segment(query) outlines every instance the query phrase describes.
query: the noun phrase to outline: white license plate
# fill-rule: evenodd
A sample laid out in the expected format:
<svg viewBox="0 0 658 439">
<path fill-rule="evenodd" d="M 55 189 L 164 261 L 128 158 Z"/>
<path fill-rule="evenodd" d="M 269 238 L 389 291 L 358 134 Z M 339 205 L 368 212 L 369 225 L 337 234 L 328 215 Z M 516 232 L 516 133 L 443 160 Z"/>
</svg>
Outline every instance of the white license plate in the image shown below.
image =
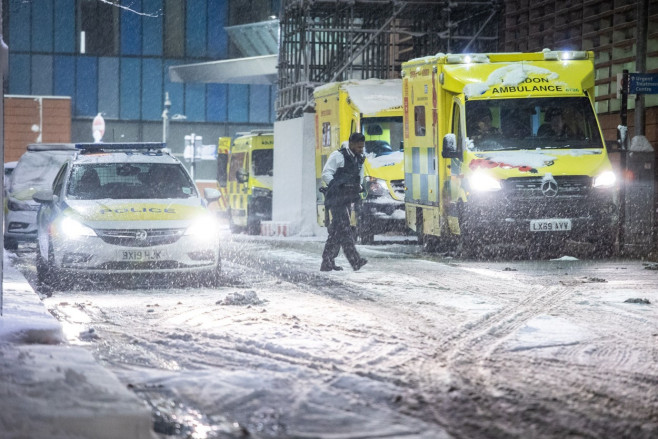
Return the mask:
<svg viewBox="0 0 658 439">
<path fill-rule="evenodd" d="M 570 219 L 539 219 L 535 220 L 530 220 L 530 232 L 551 232 L 570 231 L 572 228 L 572 224 Z"/>
<path fill-rule="evenodd" d="M 125 261 L 149 261 L 162 260 L 164 257 L 164 252 L 161 250 L 152 250 L 118 250 L 118 259 Z"/>
</svg>

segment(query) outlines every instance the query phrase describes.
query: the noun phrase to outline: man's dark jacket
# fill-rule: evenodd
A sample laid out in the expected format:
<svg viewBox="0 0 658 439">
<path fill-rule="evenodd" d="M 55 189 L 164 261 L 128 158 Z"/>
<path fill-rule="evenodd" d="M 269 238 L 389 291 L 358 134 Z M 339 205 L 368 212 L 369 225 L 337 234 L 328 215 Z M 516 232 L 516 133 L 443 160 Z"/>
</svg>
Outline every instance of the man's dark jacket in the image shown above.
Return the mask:
<svg viewBox="0 0 658 439">
<path fill-rule="evenodd" d="M 360 173 L 365 157 L 352 154 L 345 148 L 342 148 L 338 151 L 344 156 L 344 165 L 336 170 L 333 180 L 329 184 L 325 196 L 325 207 L 331 207 L 353 203 L 359 201 L 361 188 L 360 181 Z"/>
</svg>

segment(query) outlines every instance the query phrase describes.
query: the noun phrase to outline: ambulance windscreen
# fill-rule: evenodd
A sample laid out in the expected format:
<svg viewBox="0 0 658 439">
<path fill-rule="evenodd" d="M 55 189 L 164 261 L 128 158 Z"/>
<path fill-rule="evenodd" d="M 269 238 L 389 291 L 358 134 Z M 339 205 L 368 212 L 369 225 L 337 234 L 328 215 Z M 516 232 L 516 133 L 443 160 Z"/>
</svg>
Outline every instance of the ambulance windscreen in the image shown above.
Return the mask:
<svg viewBox="0 0 658 439">
<path fill-rule="evenodd" d="M 474 151 L 516 150 L 529 149 L 567 149 L 602 148 L 603 144 L 592 106 L 586 97 L 562 97 L 558 98 L 537 98 L 482 100 L 471 100 L 466 103 L 466 129 L 468 138 L 467 149 Z"/>
</svg>

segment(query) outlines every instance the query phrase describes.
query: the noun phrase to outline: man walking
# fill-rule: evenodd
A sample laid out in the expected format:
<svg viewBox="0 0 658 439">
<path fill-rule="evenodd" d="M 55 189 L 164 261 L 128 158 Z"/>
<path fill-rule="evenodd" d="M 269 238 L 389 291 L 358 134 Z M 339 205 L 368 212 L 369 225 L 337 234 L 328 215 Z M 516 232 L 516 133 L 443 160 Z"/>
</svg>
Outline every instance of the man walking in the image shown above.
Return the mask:
<svg viewBox="0 0 658 439">
<path fill-rule="evenodd" d="M 362 173 L 362 167 L 365 157 L 363 153 L 365 141 L 364 135 L 360 133 L 353 133 L 350 137 L 348 142 L 343 143 L 340 149 L 331 153 L 323 169 L 322 179 L 327 186 L 325 194 L 325 209 L 328 209 L 331 215 L 331 221 L 328 227 L 328 236 L 322 255 L 321 271 L 343 270 L 334 263 L 341 247 L 352 268 L 356 271 L 366 264 L 367 260 L 360 257 L 355 247 L 354 236 L 350 226 L 351 204 L 360 201 Z"/>
</svg>

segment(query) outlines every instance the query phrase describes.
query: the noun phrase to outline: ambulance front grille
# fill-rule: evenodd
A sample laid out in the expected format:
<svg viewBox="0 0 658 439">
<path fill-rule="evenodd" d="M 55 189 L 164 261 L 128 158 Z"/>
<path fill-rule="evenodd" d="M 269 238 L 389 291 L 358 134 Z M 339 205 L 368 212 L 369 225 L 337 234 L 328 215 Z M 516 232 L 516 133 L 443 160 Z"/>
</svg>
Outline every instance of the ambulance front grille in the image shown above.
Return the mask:
<svg viewBox="0 0 658 439">
<path fill-rule="evenodd" d="M 503 181 L 504 188 L 508 197 L 517 198 L 544 198 L 546 197 L 542 191 L 542 185 L 544 181 L 542 177 L 523 177 L 519 178 L 510 178 Z M 554 196 L 558 198 L 571 197 L 583 197 L 588 195 L 591 185 L 591 178 L 587 176 L 555 176 L 554 179 L 557 184 L 557 194 Z"/>
<path fill-rule="evenodd" d="M 99 237 L 106 243 L 113 245 L 128 247 L 148 247 L 171 244 L 176 242 L 184 233 L 186 229 L 100 229 L 95 231 Z"/>
</svg>

